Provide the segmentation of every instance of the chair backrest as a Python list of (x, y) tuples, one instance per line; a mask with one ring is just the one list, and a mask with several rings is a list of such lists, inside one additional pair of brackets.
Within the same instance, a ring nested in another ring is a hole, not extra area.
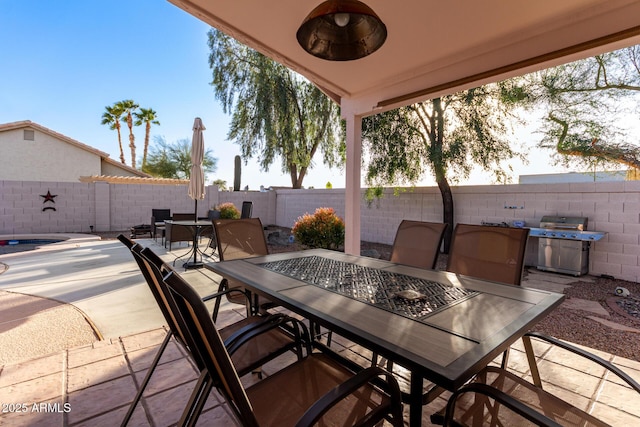
[(213, 222), (219, 255), (221, 261), (245, 258), (256, 256), (268, 255), (268, 248), (262, 224), (259, 218), (249, 218), (245, 219), (221, 219), (213, 220)]
[(124, 234), (120, 234), (116, 237), (130, 250), (131, 250), (131, 248), (137, 244), (137, 243), (123, 235)]
[(193, 213), (174, 213), (171, 218), (172, 220), (177, 221), (183, 221), (194, 220), (195, 218), (195, 214)]
[(163, 222), (163, 221), (171, 219), (171, 213), (170, 209), (152, 209), (152, 217), (154, 218), (155, 222)]
[(164, 317), (168, 327), (177, 339), (185, 343), (184, 330), (184, 325), (181, 326), (181, 319), (175, 317), (175, 309), (171, 307), (171, 301), (166, 297), (169, 295), (168, 290), (162, 280), (165, 274), (173, 269), (162, 261), (151, 249), (145, 248), (141, 245), (127, 238), (123, 235), (119, 235), (118, 239), (129, 248), (154, 298)]
[(457, 224), (455, 228), (448, 259), (447, 271), (493, 281), (520, 286), (522, 276), (525, 252), (529, 229), (520, 228), (461, 224)]
[(434, 269), (435, 267), (441, 244), (445, 230), (448, 224), (406, 220), (403, 220), (400, 224), (397, 231), (394, 242), (391, 255), (391, 261), (397, 263), (427, 269)]
[[(141, 260), (150, 273), (151, 277), (149, 284), (151, 290), (155, 297), (169, 327), (178, 341), (179, 341), (185, 346), (189, 346), (193, 344), (192, 339), (189, 334), (187, 325), (179, 311), (172, 294), (164, 281), (164, 277), (170, 273), (174, 273), (179, 276), (172, 267), (162, 261), (155, 252), (148, 248), (137, 250), (135, 246), (132, 250), (133, 255)], [(197, 352), (193, 354), (193, 360), (201, 371), (205, 366), (201, 355)]]
[(253, 205), (251, 201), (243, 201), (241, 210), (241, 214), (240, 218), (242, 219), (251, 218), (252, 216), (252, 209)]
[[(192, 232), (189, 228), (181, 226), (175, 226), (172, 224), (166, 224), (166, 238), (168, 242), (191, 241), (193, 238)], [(171, 219), (175, 221), (193, 221), (195, 218), (195, 213), (174, 213)]]
[(209, 374), (217, 385), (219, 390), (225, 397), (228, 403), (239, 417), (243, 426), (258, 426), (253, 410), (223, 341), (214, 323), (210, 317), (208, 310), (197, 292), (173, 270), (164, 277), (164, 281), (171, 293), (178, 311), (185, 323), (189, 340), (188, 347), (194, 357), (201, 358)]

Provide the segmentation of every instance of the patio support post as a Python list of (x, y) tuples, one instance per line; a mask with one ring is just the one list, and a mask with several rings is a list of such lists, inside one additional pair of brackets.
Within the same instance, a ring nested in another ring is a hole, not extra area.
[(362, 117), (351, 113), (345, 106), (342, 102), (343, 116), (346, 121), (346, 165), (345, 173), (346, 177), (345, 190), (345, 253), (353, 255), (360, 255), (360, 246), (361, 224), (360, 212), (361, 208), (361, 190), (360, 186), (361, 178), (361, 166), (362, 146), (361, 142), (362, 124)]

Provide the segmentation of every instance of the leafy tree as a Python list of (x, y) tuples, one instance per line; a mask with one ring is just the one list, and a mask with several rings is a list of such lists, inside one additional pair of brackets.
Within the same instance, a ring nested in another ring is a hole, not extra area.
[(366, 180), (374, 193), (381, 185), (414, 183), (429, 170), (434, 176), (443, 199), (443, 220), (449, 225), (445, 240), (445, 252), (448, 252), (453, 227), (454, 205), (450, 183), (468, 177), (474, 166), (479, 166), (488, 171), (492, 171), (498, 183), (508, 181), (508, 174), (503, 171), (501, 164), (506, 159), (524, 156), (511, 148), (509, 122), (518, 118), (512, 113), (513, 98), (505, 96), (507, 92), (502, 84), (493, 84), (437, 98), (363, 119), (363, 151), (368, 158)]
[(213, 181), (214, 186), (215, 185), (218, 186), (219, 190), (222, 191), (226, 191), (227, 189), (227, 180), (217, 179)]
[(119, 150), (120, 154), (120, 159), (121, 163), (126, 164), (124, 156), (123, 148), (121, 138), (121, 128), (120, 121), (123, 115), (123, 111), (117, 103), (112, 106), (106, 106), (105, 109), (106, 110), (103, 114), (101, 124), (104, 125), (109, 125), (111, 130), (117, 130)]
[(516, 84), (530, 107), (541, 108), (547, 113), (541, 128), (543, 135), (540, 147), (553, 150), (555, 162), (566, 165), (600, 165), (604, 167), (618, 167), (622, 165), (634, 169), (640, 169), (640, 152), (636, 141), (637, 136), (630, 136), (630, 130), (623, 127), (619, 121), (619, 117), (637, 115), (640, 96), (640, 45), (611, 52), (549, 69), (523, 77)]
[[(167, 143), (163, 137), (156, 136), (154, 139), (154, 145), (150, 147), (148, 159), (146, 165), (145, 172), (153, 176), (165, 178), (184, 179), (189, 179), (191, 170), (191, 143), (190, 139), (182, 139), (172, 144)], [(214, 172), (217, 168), (217, 159), (212, 157), (211, 150), (207, 149), (204, 154), (202, 166), (205, 174)]]
[(245, 160), (257, 156), (262, 169), (268, 171), (271, 164), (279, 157), (283, 173), (289, 174), (293, 188), (300, 188), (318, 150), (322, 152), (324, 163), (331, 167), (340, 162), (340, 121), (338, 107), (315, 86), (294, 72), (212, 28), (208, 34), (210, 51), (209, 62), (213, 75), (214, 94), (221, 103), (225, 113), (233, 113), (228, 138), (241, 145), (242, 155)]
[(149, 140), (150, 136), (151, 124), (160, 125), (160, 123), (157, 119), (157, 113), (152, 109), (139, 108), (139, 111), (134, 112), (135, 119), (134, 126), (141, 126), (144, 122), (145, 126), (145, 133), (144, 146), (141, 169), (144, 170), (146, 165), (148, 152)]
[(124, 116), (121, 120), (126, 123), (129, 129), (129, 145), (131, 152), (131, 167), (135, 169), (136, 167), (136, 154), (135, 137), (133, 133), (133, 112), (140, 106), (132, 100), (124, 100), (116, 103), (117, 107), (122, 110)]

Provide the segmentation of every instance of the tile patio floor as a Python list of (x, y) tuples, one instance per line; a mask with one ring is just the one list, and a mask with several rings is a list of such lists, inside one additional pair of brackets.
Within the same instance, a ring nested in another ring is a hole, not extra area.
[[(7, 404), (26, 404), (26, 412), (0, 413), (0, 425), (21, 426), (116, 426), (124, 416), (140, 382), (166, 333), (163, 328), (116, 339), (104, 341), (4, 367), (0, 375), (0, 395), (4, 410), (10, 409)], [(637, 394), (604, 374), (602, 370), (562, 351), (538, 342), (535, 345), (542, 376), (553, 380), (544, 384), (545, 388), (613, 425), (640, 425), (640, 407)], [(178, 420), (197, 378), (197, 371), (183, 349), (173, 341), (166, 351), (130, 423), (131, 426), (171, 426)], [(203, 426), (232, 426), (237, 425), (220, 396), (213, 391), (197, 424)], [(363, 361), (367, 351), (334, 335), (334, 347), (351, 359)], [(516, 344), (510, 355), (510, 369), (524, 375), (528, 375), (528, 367), (520, 344)], [(640, 379), (640, 363), (601, 353), (600, 355), (617, 364), (636, 379)], [(424, 409), (424, 426), (430, 426), (429, 415), (444, 406), (444, 398), (439, 398)], [(234, 311), (226, 311), (220, 325), (235, 321), (242, 314)], [(278, 363), (271, 363), (263, 368), (265, 376), (279, 368)], [(277, 362), (285, 364), (294, 359), (293, 355), (286, 355)], [(405, 379), (404, 372), (397, 370), (401, 383)], [(250, 375), (242, 380), (249, 383), (256, 380)]]
[[(166, 333), (166, 329), (158, 328), (149, 331), (97, 342), (35, 359), (4, 366), (0, 374), (0, 426), (109, 426), (118, 425), (126, 412), (147, 369)], [(559, 349), (538, 342), (534, 344), (543, 380), (549, 379), (544, 388), (613, 425), (640, 425), (640, 398), (636, 393), (607, 376), (603, 370)], [(197, 371), (183, 349), (173, 341), (166, 351), (129, 425), (134, 426), (171, 426), (177, 422), (196, 381)], [(237, 424), (220, 396), (213, 391), (197, 424), (203, 426), (233, 426)], [(370, 355), (367, 350), (334, 335), (332, 347), (351, 359), (364, 363)], [(509, 360), (510, 370), (528, 376), (528, 368), (521, 344), (517, 343), (513, 348)], [(596, 353), (618, 365), (636, 379), (640, 381), (640, 363), (596, 351)], [(537, 275), (529, 275), (524, 286), (541, 287), (561, 292), (563, 281), (544, 281)], [(243, 315), (243, 311), (228, 306), (222, 312), (218, 324), (219, 328), (234, 322)], [(430, 426), (429, 415), (443, 407), (448, 394), (444, 394), (424, 409), (424, 426)], [(294, 355), (287, 355), (265, 366), (262, 373), (268, 375), (294, 359)], [(406, 387), (406, 372), (396, 367), (401, 384)], [(242, 380), (248, 384), (257, 379), (249, 375)], [(199, 274), (184, 274), (197, 282)], [(17, 407), (24, 411), (16, 412)]]

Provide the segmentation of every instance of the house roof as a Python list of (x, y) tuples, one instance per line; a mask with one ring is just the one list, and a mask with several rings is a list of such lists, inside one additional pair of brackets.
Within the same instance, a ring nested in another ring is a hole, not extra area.
[(442, 1), (420, 0), (363, 0), (386, 24), (388, 35), (385, 45), (369, 56), (355, 61), (328, 61), (312, 56), (302, 49), (296, 40), (296, 31), (308, 13), (323, 1), (280, 0), (276, 3), (261, 0), (214, 1), (206, 0), (168, 0), (180, 8), (305, 76), (322, 89), (351, 114), (364, 116), (495, 81), (640, 43), (640, 0), (546, 0), (524, 1), (492, 0), (454, 0)]
[(102, 151), (50, 129), (37, 123), (27, 120), (22, 121), (12, 122), (9, 123), (0, 124), (0, 132), (22, 129), (31, 129), (40, 131), (62, 141), (100, 157), (102, 161), (106, 162), (131, 173), (141, 177), (149, 177), (149, 175), (120, 162), (114, 160), (110, 158), (108, 153)]

